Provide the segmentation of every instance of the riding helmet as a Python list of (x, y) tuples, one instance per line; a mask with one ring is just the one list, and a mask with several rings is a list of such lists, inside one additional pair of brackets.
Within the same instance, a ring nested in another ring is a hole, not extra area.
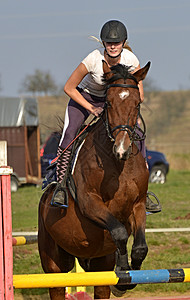
[(127, 40), (127, 30), (125, 26), (122, 22), (116, 20), (113, 20), (106, 22), (103, 26), (101, 30), (100, 37), (103, 42), (119, 42)]

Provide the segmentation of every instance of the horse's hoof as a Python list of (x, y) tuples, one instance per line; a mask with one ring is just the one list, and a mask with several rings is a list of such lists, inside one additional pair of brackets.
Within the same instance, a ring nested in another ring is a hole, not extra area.
[(128, 284), (124, 285), (120, 285), (110, 286), (111, 291), (113, 295), (117, 297), (121, 297), (125, 294), (127, 290), (130, 290), (135, 288), (137, 284)]
[(126, 289), (125, 291), (120, 290), (115, 286), (110, 286), (111, 291), (114, 296), (117, 297), (121, 297), (126, 293)]

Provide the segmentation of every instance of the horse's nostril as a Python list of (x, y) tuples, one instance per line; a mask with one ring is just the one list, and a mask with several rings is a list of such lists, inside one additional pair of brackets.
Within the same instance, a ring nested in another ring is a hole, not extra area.
[(117, 147), (114, 143), (113, 148), (113, 153), (116, 154), (117, 152)]
[(130, 156), (132, 152), (131, 145), (129, 145), (128, 149), (124, 150), (123, 148), (122, 150), (124, 151), (120, 151), (121, 149), (119, 149), (115, 143), (113, 146), (113, 152), (116, 158), (116, 159), (121, 160), (125, 160), (129, 159)]
[(113, 150), (113, 154), (115, 155), (116, 159), (118, 159), (119, 161), (120, 157), (120, 156), (117, 150), (117, 147), (114, 143)]

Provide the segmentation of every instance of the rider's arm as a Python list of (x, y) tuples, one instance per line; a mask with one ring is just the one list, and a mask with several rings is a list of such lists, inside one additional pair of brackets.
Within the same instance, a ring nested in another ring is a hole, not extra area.
[(88, 73), (88, 71), (86, 67), (83, 63), (80, 63), (78, 67), (76, 68), (67, 81), (64, 87), (64, 90), (67, 95), (75, 101), (93, 114), (97, 116), (102, 112), (102, 108), (98, 107), (96, 108), (87, 101), (86, 100), (80, 93), (76, 88), (78, 85), (82, 80)]
[[(141, 102), (145, 101), (144, 100), (144, 96), (143, 83), (142, 81), (141, 81), (139, 81), (138, 85), (139, 89)], [(140, 64), (136, 67), (135, 72), (139, 70), (140, 68)]]

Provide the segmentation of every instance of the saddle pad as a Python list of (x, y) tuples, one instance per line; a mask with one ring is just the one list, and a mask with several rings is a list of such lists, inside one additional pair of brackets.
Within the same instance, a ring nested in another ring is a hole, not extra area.
[(79, 153), (85, 141), (85, 139), (84, 139), (78, 148), (77, 148), (74, 159), (73, 160), (71, 168), (71, 173), (73, 176), (74, 171), (77, 161)]

